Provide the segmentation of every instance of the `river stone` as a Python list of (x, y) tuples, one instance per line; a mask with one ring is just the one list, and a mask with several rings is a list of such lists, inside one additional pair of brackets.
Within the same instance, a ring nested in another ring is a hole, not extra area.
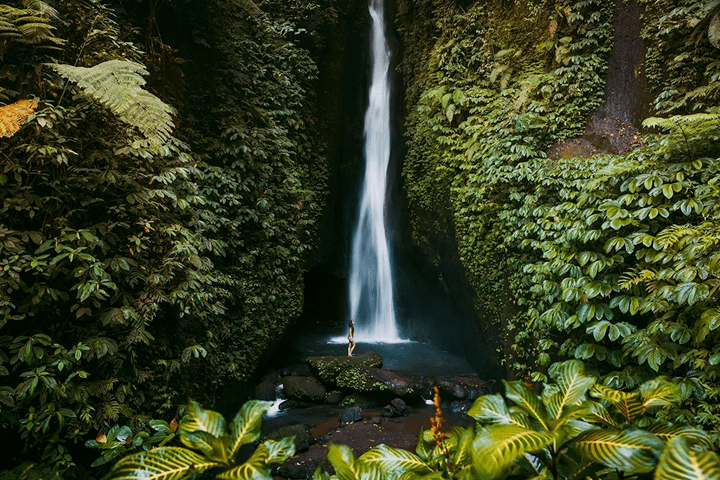
[(387, 392), (397, 396), (410, 396), (420, 393), (422, 385), (420, 381), (404, 375), (393, 370), (367, 367), (367, 366), (348, 367), (340, 373), (335, 380), (337, 386), (354, 390), (360, 392)]
[(380, 355), (372, 351), (368, 351), (361, 354), (350, 357), (346, 356), (320, 356), (308, 357), (305, 359), (309, 366), (310, 370), (314, 376), (324, 383), (335, 384), (335, 379), (341, 372), (349, 367), (364, 366), (379, 368), (382, 367), (383, 359)]
[(290, 399), (305, 401), (303, 400), (319, 401), (323, 400), (326, 392), (325, 388), (318, 380), (313, 377), (295, 376), (288, 376), (283, 379), (284, 391), (285, 395)]
[(373, 397), (369, 395), (362, 393), (356, 392), (347, 396), (341, 401), (340, 406), (344, 407), (359, 406), (361, 409), (366, 408), (372, 408), (377, 406), (378, 404), (377, 400)]
[(325, 402), (330, 405), (336, 405), (340, 403), (343, 399), (343, 393), (337, 390), (332, 390), (334, 391), (327, 392), (325, 396)]
[(289, 425), (282, 427), (268, 435), (268, 438), (276, 441), (286, 437), (295, 437), (294, 440), (296, 454), (307, 450), (314, 442), (314, 440), (311, 434), (310, 429), (307, 424), (295, 424), (293, 425)]
[(254, 399), (272, 401), (276, 399), (276, 388), (274, 384), (270, 381), (264, 380), (258, 384), (255, 388), (253, 396)]
[(362, 420), (362, 410), (357, 406), (346, 408), (340, 412), (339, 416), (341, 425), (344, 425), (356, 422)]
[(483, 380), (478, 375), (465, 375), (463, 376), (439, 377), (434, 380), (439, 389), (441, 398), (445, 400), (473, 400), (484, 394), (490, 393), (490, 383)]

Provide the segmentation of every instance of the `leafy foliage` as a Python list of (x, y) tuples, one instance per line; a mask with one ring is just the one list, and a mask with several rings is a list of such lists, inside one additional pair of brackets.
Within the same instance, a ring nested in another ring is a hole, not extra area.
[(116, 463), (109, 475), (113, 479), (131, 479), (152, 478), (160, 480), (180, 480), (212, 468), (219, 468), (225, 470), (217, 475), (218, 478), (239, 480), (250, 479), (271, 479), (270, 464), (281, 463), (294, 454), (295, 446), (292, 438), (284, 438), (278, 441), (270, 440), (263, 442), (245, 462), (237, 463), (235, 459), (239, 446), (256, 441), (260, 434), (260, 423), (262, 415), (267, 412), (273, 402), (249, 401), (244, 404), (231, 423), (231, 429), (227, 431), (224, 419), (219, 413), (203, 409), (195, 402), (190, 403), (188, 416), (183, 419), (178, 430), (181, 442), (188, 448), (178, 447), (160, 447), (127, 456)]
[[(714, 478), (720, 456), (709, 449), (712, 444), (705, 432), (687, 426), (656, 423), (645, 429), (638, 428), (640, 422), (649, 423), (650, 417), (636, 418), (632, 422), (623, 420), (623, 410), (609, 400), (624, 396), (640, 397), (647, 409), (676, 403), (678, 386), (661, 378), (653, 379), (632, 392), (620, 391), (596, 383), (598, 378), (585, 375), (583, 364), (576, 360), (551, 365), (550, 371), (554, 382), (546, 384), (541, 395), (536, 394), (522, 382), (504, 382), (506, 400), (499, 395), (486, 395), (477, 399), (468, 414), (477, 420), (478, 428), (456, 428), (448, 432), (443, 445), (436, 441), (436, 432), (429, 430), (421, 432), (415, 453), (382, 445), (373, 448), (356, 458), (348, 447), (331, 445), (328, 458), (337, 474), (331, 477), (319, 470), (315, 475), (316, 479), (358, 480), (376, 478), (441, 478), (502, 480), (506, 478), (565, 479), (588, 478), (602, 479), (623, 478), (630, 475), (654, 473), (654, 478)], [(555, 410), (558, 398), (569, 399), (560, 410)], [(597, 401), (590, 399), (590, 392), (601, 400)]]

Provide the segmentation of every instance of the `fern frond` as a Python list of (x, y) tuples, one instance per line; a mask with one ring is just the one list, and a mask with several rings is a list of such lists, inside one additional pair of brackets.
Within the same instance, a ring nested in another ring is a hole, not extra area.
[(123, 121), (139, 129), (146, 138), (155, 144), (165, 143), (173, 129), (172, 108), (157, 97), (141, 88), (146, 82), (142, 76), (149, 73), (142, 64), (124, 60), (110, 60), (89, 68), (58, 64), (50, 64), (51, 68), (70, 81), (76, 83), (85, 94), (108, 108)]
[(34, 112), (34, 111), (38, 104), (33, 100), (24, 99), (14, 103), (0, 108), (0, 137), (12, 137), (26, 121), (29, 115)]

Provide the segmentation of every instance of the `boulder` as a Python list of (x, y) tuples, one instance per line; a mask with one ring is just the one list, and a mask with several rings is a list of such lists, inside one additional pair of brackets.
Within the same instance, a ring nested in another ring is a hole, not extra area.
[(272, 401), (276, 400), (276, 388), (275, 384), (267, 380), (262, 380), (255, 388), (253, 396), (254, 399)]
[(366, 408), (371, 408), (375, 407), (379, 404), (376, 399), (369, 395), (357, 392), (351, 394), (346, 397), (340, 402), (340, 406), (344, 407), (359, 406), (361, 409)]
[(478, 375), (465, 375), (463, 376), (441, 377), (436, 378), (434, 382), (439, 388), (441, 398), (444, 400), (473, 400), (483, 395), (491, 392), (492, 383), (482, 380)]
[(318, 380), (313, 377), (299, 376), (288, 376), (283, 379), (284, 389), (285, 396), (290, 399), (302, 401), (323, 401), (326, 392), (325, 388)]
[(375, 368), (364, 366), (357, 366), (344, 369), (334, 380), (338, 387), (346, 388), (360, 392), (387, 392), (397, 396), (412, 396), (420, 393), (422, 386), (420, 381), (407, 376), (393, 370)]
[(313, 375), (324, 383), (335, 385), (335, 378), (344, 370), (350, 367), (364, 366), (378, 368), (382, 367), (383, 362), (383, 358), (375, 352), (370, 351), (350, 357), (346, 356), (320, 356), (308, 357), (305, 359)]
[(341, 425), (344, 425), (356, 422), (362, 420), (362, 410), (357, 405), (353, 407), (349, 407), (342, 410), (339, 415)]
[(327, 392), (325, 396), (325, 402), (330, 405), (336, 405), (340, 403), (343, 399), (343, 393), (337, 390), (332, 390), (334, 391)]
[(308, 426), (304, 424), (295, 424), (282, 427), (270, 434), (267, 438), (274, 440), (279, 440), (285, 437), (294, 437), (295, 448), (296, 454), (307, 450), (314, 442), (312, 435)]

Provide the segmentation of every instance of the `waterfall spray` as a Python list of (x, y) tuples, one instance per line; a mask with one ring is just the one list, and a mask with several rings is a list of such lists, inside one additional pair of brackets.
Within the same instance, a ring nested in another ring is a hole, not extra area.
[(394, 343), (400, 341), (396, 324), (390, 247), (388, 243), (384, 210), (387, 188), (387, 172), (390, 156), (391, 143), (390, 132), (390, 85), (389, 72), (391, 55), (385, 31), (384, 0), (369, 0), (369, 9), (372, 20), (371, 33), (371, 80), (369, 94), (369, 103), (365, 116), (365, 173), (361, 196), (359, 215), (353, 238), (349, 289), (351, 318), (356, 323), (356, 341), (370, 343)]

